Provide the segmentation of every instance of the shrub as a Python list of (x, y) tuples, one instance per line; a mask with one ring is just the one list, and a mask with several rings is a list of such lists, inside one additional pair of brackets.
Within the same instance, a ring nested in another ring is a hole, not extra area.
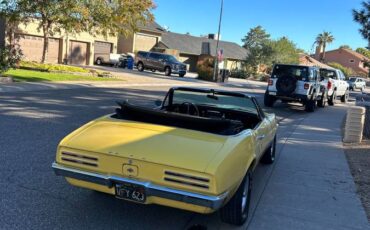
[(198, 78), (202, 80), (211, 81), (213, 81), (213, 71), (214, 59), (210, 57), (206, 57), (198, 62), (197, 67)]
[(71, 72), (84, 73), (88, 73), (89, 71), (90, 70), (81, 67), (65, 65), (57, 64), (45, 64), (34, 62), (25, 61), (21, 61), (19, 67), (22, 69), (27, 69), (40, 71), (47, 72)]
[(2, 48), (0, 48), (0, 74), (4, 73), (5, 72), (11, 68), (16, 68), (21, 59), (21, 58), (23, 55), (21, 50), (17, 47), (8, 45)]
[(230, 73), (230, 77), (232, 78), (247, 79), (249, 76), (250, 75), (246, 72), (248, 71), (242, 70), (231, 70)]
[(351, 76), (353, 72), (351, 68), (347, 68), (340, 64), (335, 62), (332, 62), (328, 63), (328, 65), (336, 69), (338, 69), (342, 71), (345, 75), (347, 77)]

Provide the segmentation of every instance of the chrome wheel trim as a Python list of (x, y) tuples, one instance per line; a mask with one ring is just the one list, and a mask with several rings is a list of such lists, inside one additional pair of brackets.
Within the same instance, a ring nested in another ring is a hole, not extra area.
[(246, 179), (245, 183), (242, 197), (242, 201), (241, 205), (243, 216), (246, 210), (247, 205), (249, 201), (249, 196), (248, 198), (249, 193), (250, 179), (249, 174), (246, 178)]

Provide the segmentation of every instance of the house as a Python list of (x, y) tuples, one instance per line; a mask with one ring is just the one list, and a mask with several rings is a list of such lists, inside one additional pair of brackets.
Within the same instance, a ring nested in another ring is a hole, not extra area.
[[(187, 34), (182, 34), (170, 32), (166, 32), (162, 34), (161, 39), (156, 47), (157, 51), (173, 54), (179, 58), (179, 60), (183, 62), (188, 65), (188, 70), (195, 73), (198, 60), (201, 55), (207, 55), (216, 56), (216, 44), (217, 42), (214, 38), (216, 37), (211, 34), (207, 37), (200, 37), (194, 36)], [(227, 69), (237, 69), (241, 68), (242, 61), (246, 59), (248, 53), (246, 49), (235, 43), (231, 42), (223, 41), (219, 41), (219, 47), (222, 51), (224, 60), (221, 67)]]
[(309, 66), (313, 66), (321, 68), (326, 68), (331, 69), (333, 68), (323, 63), (318, 61), (312, 57), (306, 54), (300, 54), (299, 57), (299, 64), (302, 65)]
[[(160, 41), (163, 30), (157, 23), (154, 22), (138, 26), (138, 32), (126, 38), (123, 36), (108, 36), (106, 37), (99, 35), (94, 36), (85, 32), (77, 34), (68, 34), (62, 31), (49, 38), (49, 43), (47, 63), (64, 63), (80, 65), (94, 65), (94, 58), (95, 54), (114, 53), (133, 53), (139, 50), (151, 50)], [(42, 33), (38, 28), (37, 22), (31, 22), (27, 24), (20, 24), (15, 33), (16, 40), (23, 52), (25, 60), (40, 62), (42, 57), (43, 45), (43, 40)], [(7, 38), (7, 27), (5, 19), (0, 19), (0, 46), (7, 44), (9, 42)]]
[(118, 37), (118, 53), (135, 53), (138, 51), (150, 51), (161, 41), (161, 37), (165, 30), (159, 25), (155, 22), (149, 22), (146, 24), (142, 24), (138, 26), (139, 31), (130, 36), (124, 37), (126, 36), (120, 35)]
[[(345, 67), (352, 69), (355, 73), (359, 75), (368, 76), (369, 72), (369, 68), (365, 67), (365, 63), (364, 60), (370, 61), (367, 57), (350, 49), (344, 48), (334, 49), (336, 50), (326, 51), (325, 54), (325, 61), (326, 63), (335, 62), (340, 64), (344, 66)], [(319, 58), (321, 54), (321, 50), (317, 49), (315, 54), (315, 58), (318, 59)]]

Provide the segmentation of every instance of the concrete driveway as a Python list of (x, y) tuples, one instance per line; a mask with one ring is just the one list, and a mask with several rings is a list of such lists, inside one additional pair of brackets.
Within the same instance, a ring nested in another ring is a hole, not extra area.
[[(346, 107), (342, 105), (320, 109), (313, 113), (305, 113), (302, 107), (295, 105), (278, 104), (268, 111), (277, 113), (280, 122), (277, 151), (277, 162), (271, 166), (260, 165), (254, 173), (254, 187), (252, 200), (251, 215), (248, 222), (242, 227), (238, 228), (220, 222), (218, 213), (210, 215), (202, 215), (156, 205), (146, 206), (121, 201), (110, 196), (70, 186), (61, 178), (54, 175), (50, 167), (55, 157), (56, 146), (64, 136), (81, 125), (97, 117), (114, 111), (115, 101), (128, 99), (134, 103), (152, 107), (155, 100), (164, 96), (169, 86), (137, 86), (108, 88), (88, 87), (53, 90), (34, 90), (2, 93), (0, 97), (0, 131), (3, 135), (0, 139), (0, 153), (1, 159), (0, 176), (1, 190), (0, 229), (186, 229), (198, 223), (212, 229), (278, 229), (370, 229), (360, 202), (356, 194), (352, 177), (349, 172), (342, 148), (340, 130)], [(252, 91), (241, 83), (234, 82), (220, 87), (236, 91)], [(262, 98), (261, 90), (253, 91), (260, 102)]]

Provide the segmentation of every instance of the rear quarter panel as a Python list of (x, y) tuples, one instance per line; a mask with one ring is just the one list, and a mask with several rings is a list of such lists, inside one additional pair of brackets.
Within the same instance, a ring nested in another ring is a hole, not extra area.
[(250, 166), (256, 157), (255, 150), (255, 146), (253, 132), (252, 130), (246, 130), (241, 133), (237, 135), (229, 137), (224, 146), (222, 150), (218, 154), (215, 158), (206, 169), (206, 173), (214, 175), (216, 191), (220, 194), (229, 191), (232, 195), (238, 187), (245, 175)]

